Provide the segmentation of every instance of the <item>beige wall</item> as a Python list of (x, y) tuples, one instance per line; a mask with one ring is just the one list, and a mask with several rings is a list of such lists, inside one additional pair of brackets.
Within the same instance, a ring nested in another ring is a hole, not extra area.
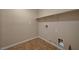
[(1, 47), (1, 19), (0, 21), (0, 49)]
[(29, 38), (36, 37), (37, 35), (37, 24), (36, 20), (37, 14), (37, 10), (28, 10), (30, 9), (22, 10), (24, 9), (20, 10), (22, 9), (18, 10), (20, 9), (15, 10), (17, 9), (12, 10), (8, 10), (7, 9), (3, 10), (0, 10), (1, 14), (0, 13), (1, 16), (0, 17), (2, 29), (0, 26), (2, 34), (0, 35), (2, 35), (1, 38), (2, 36), (1, 42), (1, 46), (4, 47), (9, 45), (12, 44), (25, 40)]
[[(0, 32), (0, 47), (3, 47), (16, 43), (27, 39), (30, 38), (38, 36), (38, 33), (39, 31), (39, 35), (47, 39), (53, 43), (57, 44), (57, 40), (58, 38), (62, 38), (64, 40), (65, 48), (67, 49), (70, 43), (72, 45), (72, 49), (79, 49), (78, 44), (79, 46), (79, 39), (78, 41), (79, 37), (79, 21), (68, 21), (52, 22), (38, 22), (37, 24), (36, 19), (38, 17), (38, 13), (40, 17), (45, 16), (47, 16), (53, 14), (59, 13), (63, 11), (63, 12), (66, 11), (70, 11), (68, 10), (64, 10), (60, 11), (56, 10), (57, 11), (53, 10), (47, 10), (39, 11), (39, 14), (37, 10), (28, 10), (30, 9), (22, 10), (24, 9), (17, 10), (13, 9), (15, 10), (0, 10), (0, 29), (1, 27)], [(48, 28), (45, 28), (45, 25), (48, 24)]]
[(38, 18), (41, 17), (47, 16), (55, 14), (63, 13), (64, 12), (71, 11), (73, 9), (41, 9), (39, 10), (39, 14)]
[(79, 46), (79, 21), (67, 21), (63, 22), (59, 22), (59, 26), (58, 24), (59, 28), (58, 27), (60, 37), (63, 38), (66, 50), (68, 47), (70, 43), (72, 47), (72, 49), (79, 49), (78, 44)]
[[(73, 50), (74, 49), (79, 49), (78, 44), (79, 46), (79, 21), (62, 21), (58, 22), (39, 22), (39, 34), (40, 36), (45, 38), (51, 42), (57, 44), (58, 40), (56, 39), (60, 38), (64, 40), (65, 48), (66, 49), (68, 49), (69, 44), (71, 44)], [(48, 26), (48, 28), (45, 27), (46, 23)]]
[[(68, 48), (71, 43), (72, 49), (79, 49), (78, 44), (79, 46), (79, 10), (76, 10), (72, 11), (70, 10), (72, 9), (64, 9), (66, 10), (62, 9), (63, 10), (59, 9), (61, 10), (57, 9), (56, 10), (52, 9), (51, 10), (49, 9), (45, 9), (43, 10), (39, 10), (39, 17), (43, 17), (44, 18), (38, 18), (40, 19), (39, 24), (39, 34), (42, 38), (43, 37), (53, 43), (57, 44), (58, 40), (58, 38), (60, 38), (64, 40), (65, 48), (65, 49), (69, 49)], [(71, 12), (66, 13), (62, 13), (63, 12), (68, 12), (66, 11), (71, 11)], [(46, 23), (48, 26), (48, 28), (45, 27)], [(53, 14), (57, 14), (58, 14), (58, 15), (54, 15), (54, 17)], [(44, 17), (45, 16), (49, 16), (50, 17)], [(61, 13), (61, 14), (59, 14), (57, 13)], [(49, 15), (53, 15), (51, 16)]]

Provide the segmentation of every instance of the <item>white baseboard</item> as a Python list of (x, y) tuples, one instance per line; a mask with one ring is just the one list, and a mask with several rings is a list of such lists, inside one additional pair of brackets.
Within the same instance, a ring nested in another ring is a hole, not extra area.
[(6, 46), (1, 48), (1, 50), (5, 50), (11, 47), (15, 46), (19, 44), (21, 44), (25, 42), (29, 41), (33, 39), (38, 38), (42, 39), (49, 43), (53, 45), (59, 49), (62, 50), (66, 50), (53, 43), (48, 40), (47, 40), (41, 36), (37, 36), (37, 37), (30, 38), (26, 40), (19, 42)]
[(38, 38), (42, 39), (54, 46), (61, 50), (66, 50), (53, 43), (48, 40), (47, 40), (41, 36), (38, 36)]
[(32, 38), (26, 39), (26, 40), (15, 43), (7, 46), (1, 48), (1, 50), (5, 50), (11, 47), (15, 46), (19, 44), (21, 44), (25, 42), (29, 41), (33, 39), (37, 38), (39, 37), (34, 37)]

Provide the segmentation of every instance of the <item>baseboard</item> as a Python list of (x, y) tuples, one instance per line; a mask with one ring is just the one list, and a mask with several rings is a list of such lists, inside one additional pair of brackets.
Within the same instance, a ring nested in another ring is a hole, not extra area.
[(1, 48), (1, 50), (5, 50), (11, 47), (18, 45), (31, 40), (39, 37), (32, 37), (34, 38), (30, 38), (26, 40), (15, 43), (7, 46)]
[(48, 40), (47, 40), (41, 36), (38, 36), (38, 38), (42, 39), (54, 46), (60, 50), (66, 50), (53, 43)]
[(48, 40), (47, 40), (41, 36), (37, 36), (37, 37), (30, 38), (26, 40), (19, 42), (6, 46), (1, 48), (1, 50), (5, 50), (9, 48), (23, 43), (31, 40), (37, 38), (39, 38), (51, 44), (52, 45), (53, 45), (59, 49), (62, 50), (66, 50), (53, 43)]

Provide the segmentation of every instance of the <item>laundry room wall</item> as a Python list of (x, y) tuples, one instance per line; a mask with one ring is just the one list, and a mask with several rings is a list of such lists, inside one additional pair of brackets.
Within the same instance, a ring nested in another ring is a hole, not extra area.
[(37, 37), (37, 24), (36, 20), (37, 14), (37, 10), (29, 9), (1, 9), (0, 12), (1, 12), (0, 15), (0, 22), (1, 20), (0, 25), (0, 29), (1, 27), (0, 32), (3, 32), (1, 33), (0, 34), (0, 36), (3, 38), (0, 39), (1, 45), (1, 47), (5, 47), (16, 43), (20, 42), (24, 40), (28, 40), (26, 39)]
[[(38, 19), (39, 27), (39, 36), (40, 36), (55, 44), (58, 45), (58, 38), (64, 39), (63, 40), (63, 42), (65, 46), (64, 48), (67, 49), (69, 48), (69, 45), (71, 45), (72, 49), (79, 49), (78, 44), (79, 46), (79, 10), (75, 11), (73, 11), (65, 13), (62, 13), (54, 15), (43, 17), (42, 17)], [(48, 27), (45, 26), (48, 25)]]

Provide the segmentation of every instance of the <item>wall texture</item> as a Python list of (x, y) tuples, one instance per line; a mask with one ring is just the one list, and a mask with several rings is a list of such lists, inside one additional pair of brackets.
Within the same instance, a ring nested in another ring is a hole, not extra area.
[[(74, 11), (63, 13), (56, 15), (49, 16), (40, 18), (38, 19), (39, 25), (39, 35), (43, 37), (53, 43), (57, 44), (58, 40), (58, 38), (64, 39), (63, 40), (65, 45), (65, 49), (68, 49), (69, 45), (73, 46), (72, 47), (72, 49), (79, 49), (78, 45), (79, 45), (78, 41), (79, 43), (79, 10), (76, 10)], [(48, 28), (44, 27), (47, 25), (48, 25)]]
[[(79, 20), (78, 22), (79, 18), (79, 11), (77, 11), (74, 15), (73, 13), (75, 12), (69, 13), (67, 13), (63, 15), (63, 13), (61, 14), (59, 14), (59, 16), (56, 15), (52, 17), (52, 16), (48, 16), (50, 15), (51, 15), (63, 12), (69, 11), (71, 10), (58, 10), (60, 9), (54, 10), (39, 10), (41, 11), (26, 9), (28, 10), (19, 9), (21, 10), (17, 9), (18, 10), (14, 9), (10, 9), (12, 10), (4, 9), (6, 10), (2, 9), (4, 10), (0, 10), (0, 47), (3, 47), (16, 43), (27, 39), (30, 38), (38, 36), (38, 31), (39, 33), (39, 35), (45, 38), (53, 43), (57, 44), (58, 38), (62, 38), (64, 41), (65, 47), (67, 50), (70, 43), (72, 47), (72, 49), (79, 49), (78, 44), (79, 46)], [(36, 18), (39, 17), (44, 17), (42, 16), (47, 16), (49, 17), (42, 18), (42, 20), (41, 21), (37, 23)], [(45, 27), (45, 25), (48, 25), (48, 28)]]
[[(64, 40), (65, 48), (65, 49), (69, 49), (68, 48), (71, 43), (72, 49), (79, 49), (78, 44), (79, 46), (79, 21), (64, 21), (62, 22), (39, 22), (39, 34), (42, 38), (43, 37), (53, 43), (56, 44), (58, 43), (58, 38), (60, 38)], [(45, 27), (45, 25), (48, 25), (48, 28)]]
[(2, 29), (1, 24), (1, 11), (0, 14), (0, 49), (1, 47), (1, 27)]
[(19, 9), (15, 10), (17, 9), (10, 9), (12, 10), (8, 9), (10, 10), (6, 9), (3, 9), (5, 10), (0, 10), (1, 14), (0, 12), (1, 17), (0, 15), (1, 27), (0, 26), (1, 30), (2, 33), (1, 36), (2, 37), (1, 42), (1, 46), (3, 47), (19, 42), (25, 40), (29, 38), (36, 37), (37, 35), (37, 24), (36, 20), (37, 14), (36, 15), (37, 11), (35, 10), (28, 10), (30, 9), (25, 10), (21, 9), (23, 10)]

